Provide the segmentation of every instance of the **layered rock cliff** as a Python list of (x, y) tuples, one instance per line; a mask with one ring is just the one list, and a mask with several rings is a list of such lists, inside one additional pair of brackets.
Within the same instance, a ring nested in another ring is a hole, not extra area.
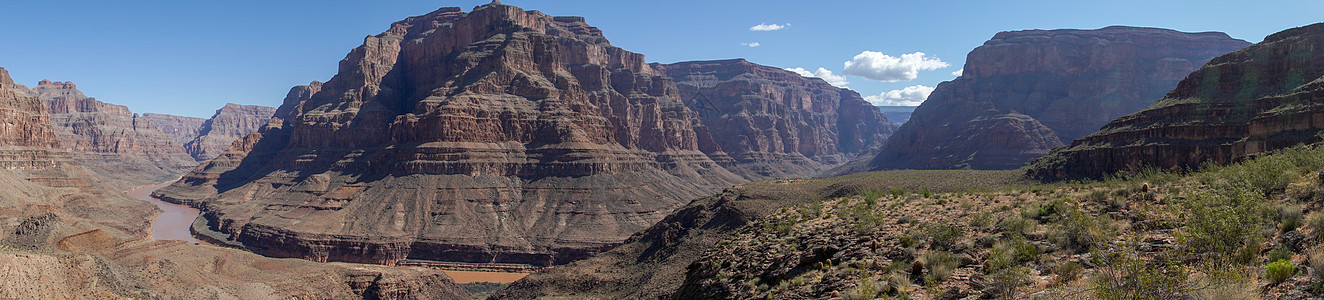
[(755, 64), (742, 59), (686, 62), (670, 64), (651, 64), (652, 68), (669, 76), (676, 81), (685, 104), (698, 115), (724, 153), (709, 153), (716, 158), (724, 154), (730, 156), (736, 162), (727, 169), (751, 179), (782, 178), (810, 176), (855, 158), (859, 154), (881, 144), (894, 129), (886, 117), (854, 91), (835, 87), (820, 79), (804, 77), (782, 69)]
[(1146, 107), (1176, 85), (1178, 81), (1213, 57), (1245, 47), (1248, 43), (1217, 32), (1185, 33), (1165, 29), (1114, 26), (1095, 30), (1030, 30), (999, 33), (969, 54), (961, 77), (938, 85), (928, 99), (915, 110), (909, 122), (901, 126), (869, 164), (868, 170), (899, 169), (1015, 169), (1063, 144), (1095, 131), (1106, 122)]
[(44, 102), (61, 148), (71, 153), (76, 161), (104, 178), (122, 183), (123, 187), (158, 182), (172, 175), (182, 173), (192, 168), (197, 164), (172, 137), (124, 106), (105, 103), (86, 96), (71, 82), (54, 82), (45, 79), (28, 92)]
[(39, 169), (52, 167), (61, 162), (67, 162), (71, 160), (68, 153), (57, 150), (59, 145), (54, 132), (50, 125), (50, 117), (41, 100), (29, 94), (26, 87), (13, 82), (7, 70), (0, 68), (0, 121), (5, 126), (0, 126), (0, 167), (7, 169)]
[(197, 127), (196, 136), (184, 145), (185, 150), (193, 157), (199, 161), (209, 160), (218, 156), (228, 148), (233, 142), (258, 129), (269, 121), (276, 109), (271, 107), (252, 105), (243, 105), (228, 103), (224, 107), (218, 109), (214, 115)]
[(1043, 179), (1059, 179), (1102, 176), (1121, 171), (1136, 171), (1146, 168), (1170, 169), (1177, 168), (1193, 169), (1206, 162), (1225, 164), (1254, 154), (1299, 144), (1320, 142), (1324, 121), (1324, 23), (1286, 30), (1266, 37), (1263, 42), (1216, 58), (1186, 77), (1165, 97), (1143, 110), (1114, 120), (1095, 133), (1083, 138), (1036, 161), (1028, 174)]
[(628, 235), (652, 224), (688, 201), (743, 181), (704, 154), (719, 149), (694, 112), (686, 108), (673, 81), (644, 63), (643, 56), (610, 45), (597, 28), (587, 25), (581, 17), (555, 17), (493, 2), (466, 13), (457, 8), (447, 8), (394, 23), (386, 33), (368, 37), (340, 63), (340, 73), (327, 82), (293, 88), (271, 121), (157, 196), (201, 207), (211, 228), (254, 251), (272, 256), (390, 264), (404, 258), (475, 262), (507, 262), (543, 265), (567, 262), (619, 243)]
[(155, 124), (162, 132), (169, 135), (182, 145), (187, 143), (197, 137), (202, 126), (208, 119), (192, 117), (171, 115), (167, 114), (143, 113), (139, 117)]

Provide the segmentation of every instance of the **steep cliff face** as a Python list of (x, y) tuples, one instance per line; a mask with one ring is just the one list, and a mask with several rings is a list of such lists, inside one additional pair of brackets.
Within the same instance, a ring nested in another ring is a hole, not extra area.
[(710, 153), (715, 158), (725, 154), (734, 159), (735, 164), (727, 168), (750, 179), (800, 177), (812, 175), (855, 158), (859, 154), (881, 144), (894, 129), (885, 116), (875, 109), (854, 91), (835, 87), (820, 79), (804, 77), (782, 69), (759, 65), (740, 59), (730, 60), (685, 62), (670, 64), (651, 64), (654, 69), (666, 74), (676, 81), (685, 104), (697, 114), (724, 154)]
[(0, 126), (0, 167), (7, 169), (40, 169), (54, 166), (58, 163), (71, 161), (68, 154), (57, 150), (59, 145), (54, 132), (50, 125), (50, 117), (41, 100), (29, 94), (26, 87), (14, 83), (6, 69), (0, 67), (0, 121), (5, 126)]
[(969, 54), (962, 77), (939, 85), (926, 101), (916, 109), (909, 122), (901, 126), (872, 161), (868, 169), (1015, 169), (1065, 143), (1091, 133), (1110, 120), (1146, 107), (1176, 85), (1180, 79), (1214, 57), (1249, 45), (1220, 32), (1186, 33), (1163, 29), (1114, 26), (1095, 30), (1031, 30), (999, 33)]
[(44, 80), (28, 92), (43, 101), (50, 114), (50, 120), (62, 149), (69, 151), (77, 162), (103, 177), (127, 186), (143, 184), (159, 181), (173, 174), (183, 173), (196, 165), (196, 161), (185, 153), (182, 146), (152, 123), (131, 112), (126, 106), (105, 103), (86, 96), (71, 82), (53, 82)]
[(198, 127), (196, 136), (184, 145), (185, 150), (192, 156), (199, 161), (209, 160), (218, 156), (228, 148), (233, 142), (258, 129), (269, 121), (276, 109), (271, 107), (252, 105), (243, 105), (228, 103)]
[(1101, 176), (1121, 171), (1135, 171), (1150, 167), (1163, 169), (1174, 168), (1193, 169), (1206, 162), (1224, 164), (1253, 154), (1303, 143), (1319, 142), (1324, 124), (1324, 23), (1286, 30), (1269, 36), (1261, 43), (1218, 57), (1183, 79), (1167, 96), (1143, 110), (1114, 120), (1095, 133), (1074, 142), (1068, 147), (1056, 151), (1036, 162), (1028, 174), (1044, 179), (1058, 179)]
[(554, 17), (493, 2), (466, 13), (453, 7), (397, 22), (385, 33), (365, 38), (364, 45), (350, 52), (331, 81), (293, 88), (270, 122), (158, 195), (202, 208), (210, 226), (254, 251), (269, 255), (317, 260), (391, 264), (403, 258), (477, 262), (508, 262), (544, 265), (565, 262), (610, 247), (692, 199), (745, 180), (710, 160), (702, 150), (716, 147), (695, 114), (685, 106), (673, 81), (644, 64), (642, 55), (611, 46), (601, 34), (578, 17)]
[(197, 137), (202, 126), (208, 119), (192, 117), (170, 115), (166, 114), (142, 113), (139, 117), (153, 123), (161, 131), (171, 136), (177, 142), (182, 145), (187, 143)]

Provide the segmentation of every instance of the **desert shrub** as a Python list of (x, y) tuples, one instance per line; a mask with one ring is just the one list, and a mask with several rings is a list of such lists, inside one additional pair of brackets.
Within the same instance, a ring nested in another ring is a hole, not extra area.
[(863, 191), (858, 195), (864, 199), (866, 206), (872, 207), (876, 205), (878, 199), (883, 197), (888, 194), (881, 190), (873, 189)]
[(860, 279), (856, 286), (846, 291), (842, 296), (845, 299), (874, 299), (884, 292), (885, 284), (881, 285), (879, 283), (873, 276), (865, 276)]
[(1073, 249), (1079, 251), (1086, 251), (1097, 244), (1111, 239), (1115, 234), (1112, 228), (1112, 221), (1108, 219), (1106, 215), (1095, 217), (1075, 207), (1069, 207), (1064, 209), (1062, 222), (1050, 228), (1050, 238), (1057, 244), (1066, 249)]
[(1067, 284), (1077, 279), (1083, 271), (1083, 266), (1079, 263), (1073, 261), (1069, 261), (1055, 266), (1054, 269), (1056, 276), (1054, 280), (1055, 285)]
[(904, 247), (908, 248), (913, 246), (917, 244), (917, 242), (912, 237), (908, 236), (904, 236), (899, 239), (899, 241), (902, 247)]
[(927, 271), (924, 275), (925, 285), (935, 285), (949, 278), (959, 264), (959, 261), (950, 253), (942, 251), (931, 251), (923, 256), (922, 260)]
[(1301, 225), (1303, 214), (1302, 208), (1300, 204), (1282, 204), (1277, 207), (1277, 214), (1279, 222), (1279, 229), (1285, 233), (1294, 230)]
[(1176, 263), (1162, 255), (1148, 262), (1139, 258), (1130, 250), (1112, 250), (1108, 251), (1096, 250), (1092, 254), (1092, 258), (1097, 267), (1092, 282), (1094, 286), (1094, 297), (1101, 299), (1183, 299), (1190, 290), (1187, 284), (1187, 272)]
[(985, 211), (976, 215), (976, 216), (972, 218), (970, 222), (970, 226), (977, 228), (985, 228), (991, 225), (992, 221), (992, 212)]
[(906, 191), (904, 189), (900, 188), (891, 188), (889, 191), (892, 196), (897, 197), (901, 197), (906, 195)]
[[(1228, 190), (1221, 190), (1217, 193), (1199, 192), (1193, 194), (1180, 204), (1184, 217), (1185, 225), (1173, 234), (1178, 243), (1187, 253), (1204, 255), (1208, 258), (1216, 258), (1241, 257), (1238, 252), (1246, 253), (1248, 248), (1258, 246), (1260, 228), (1264, 228), (1265, 214), (1262, 206), (1265, 198), (1259, 193), (1245, 187), (1228, 186)], [(1239, 263), (1249, 263), (1243, 260)]]
[(1268, 261), (1272, 262), (1280, 260), (1290, 260), (1293, 253), (1289, 250), (1282, 247), (1278, 247), (1269, 251), (1267, 255)]
[(955, 244), (956, 241), (964, 235), (964, 229), (955, 225), (938, 223), (936, 224), (931, 224), (924, 227), (924, 232), (927, 237), (930, 238), (934, 246), (938, 248), (948, 248)]
[(920, 192), (923, 196), (925, 198), (931, 198), (933, 194), (933, 192), (927, 187), (923, 187)]
[(1306, 256), (1307, 262), (1312, 268), (1310, 274), (1312, 278), (1312, 282), (1324, 282), (1324, 246), (1316, 247), (1306, 251)]
[(1299, 146), (1276, 151), (1271, 155), (1263, 155), (1240, 163), (1223, 166), (1205, 165), (1206, 171), (1198, 175), (1204, 182), (1216, 182), (1225, 181), (1235, 185), (1245, 186), (1264, 195), (1284, 191), (1288, 184), (1300, 178), (1302, 174), (1319, 170), (1324, 167), (1324, 148), (1312, 146)]
[(1018, 236), (1022, 236), (1034, 230), (1034, 228), (1037, 224), (1033, 221), (1016, 215), (1012, 215), (1002, 219), (997, 225), (999, 230), (1010, 235)]
[(1278, 260), (1265, 266), (1265, 278), (1274, 283), (1280, 283), (1295, 275), (1297, 271), (1296, 267), (1289, 260)]
[(1315, 212), (1306, 216), (1305, 220), (1305, 224), (1311, 231), (1311, 236), (1318, 238), (1324, 235), (1324, 213)]
[(990, 296), (1000, 299), (1015, 299), (1017, 289), (1031, 282), (1030, 273), (1030, 269), (1023, 266), (1014, 266), (994, 271), (986, 277), (986, 283)]

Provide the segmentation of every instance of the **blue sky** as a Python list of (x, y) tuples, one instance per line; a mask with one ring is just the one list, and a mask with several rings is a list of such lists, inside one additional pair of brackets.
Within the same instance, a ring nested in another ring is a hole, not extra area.
[[(969, 51), (1002, 30), (1071, 28), (1092, 29), (1115, 25), (1159, 27), (1191, 32), (1218, 31), (1255, 43), (1280, 30), (1324, 21), (1324, 1), (783, 1), (590, 1), (504, 0), (508, 4), (553, 15), (585, 16), (589, 24), (599, 27), (614, 45), (644, 54), (650, 62), (745, 58), (760, 64), (815, 72), (821, 67), (849, 82), (847, 86), (874, 100), (915, 98), (927, 88), (955, 77)], [(86, 94), (111, 103), (127, 105), (134, 111), (206, 117), (227, 102), (277, 106), (290, 86), (329, 79), (335, 73), (337, 62), (366, 36), (384, 32), (391, 22), (448, 6), (460, 6), (466, 11), (490, 1), (160, 1), (11, 1), (5, 4), (6, 15), (0, 19), (0, 33), (8, 37), (0, 50), (0, 66), (8, 69), (16, 81), (30, 86), (42, 79), (76, 82)], [(751, 28), (762, 23), (765, 30), (780, 26), (780, 30), (756, 31)], [(855, 61), (854, 72), (846, 72), (847, 61)]]

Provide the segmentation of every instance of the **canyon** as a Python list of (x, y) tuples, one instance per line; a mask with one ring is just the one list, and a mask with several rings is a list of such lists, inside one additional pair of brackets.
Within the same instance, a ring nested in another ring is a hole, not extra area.
[[(787, 175), (805, 176), (849, 159), (885, 139), (892, 126), (855, 93), (782, 70), (736, 61), (667, 65), (647, 65), (642, 55), (617, 48), (581, 17), (555, 17), (494, 2), (467, 12), (451, 7), (396, 22), (386, 32), (368, 37), (341, 62), (338, 74), (329, 80), (292, 88), (270, 122), (154, 196), (201, 208), (211, 236), (267, 256), (394, 265), (402, 259), (484, 263), (512, 263), (542, 266), (567, 263), (612, 247), (693, 199), (748, 180)], [(739, 126), (708, 127), (704, 112), (719, 116), (754, 115)], [(700, 112), (691, 107), (701, 89), (716, 107)], [(765, 122), (781, 124), (768, 131), (747, 125)], [(698, 80), (710, 77), (722, 81), (713, 86)]]
[[(79, 164), (75, 155), (62, 148), (59, 131), (52, 126), (46, 103), (23, 86), (13, 83), (7, 70), (0, 68), (0, 118), (6, 126), (0, 127), (0, 187), (7, 192), (0, 196), (0, 270), (0, 298), (92, 299), (97, 298), (349, 298), (373, 298), (412, 295), (422, 298), (464, 299), (470, 297), (443, 273), (427, 269), (341, 264), (329, 265), (297, 260), (270, 259), (239, 250), (146, 238), (149, 222), (157, 211), (152, 204), (128, 197)], [(99, 102), (81, 101), (82, 105), (95, 105)]]
[(210, 118), (204, 121), (196, 127), (195, 133), (185, 135), (190, 139), (182, 146), (187, 153), (198, 161), (205, 161), (217, 157), (229, 147), (231, 143), (254, 131), (265, 125), (275, 112), (275, 108), (271, 107), (255, 105), (243, 105), (231, 103), (227, 103)]
[(1225, 164), (1263, 153), (1304, 143), (1319, 143), (1324, 125), (1324, 106), (1318, 104), (1324, 95), (1324, 50), (1324, 24), (1314, 24), (1280, 32), (1269, 36), (1259, 43), (1214, 59), (1186, 77), (1166, 96), (1143, 110), (1114, 120), (1095, 133), (1077, 140), (1035, 162), (1026, 174), (1032, 177), (1051, 180), (1097, 178), (1121, 172), (1136, 172), (1148, 168), (1163, 170), (1195, 170), (1205, 163)]
[(1217, 32), (1187, 33), (1165, 29), (1113, 26), (1094, 30), (1031, 30), (1002, 32), (969, 53), (962, 74), (954, 80), (941, 83), (867, 164), (853, 164), (856, 169), (832, 172), (838, 174), (868, 170), (911, 169), (1016, 169), (1060, 146), (1091, 133), (1113, 119), (1145, 108), (1177, 85), (1178, 81), (1214, 57), (1245, 47), (1250, 44)]

